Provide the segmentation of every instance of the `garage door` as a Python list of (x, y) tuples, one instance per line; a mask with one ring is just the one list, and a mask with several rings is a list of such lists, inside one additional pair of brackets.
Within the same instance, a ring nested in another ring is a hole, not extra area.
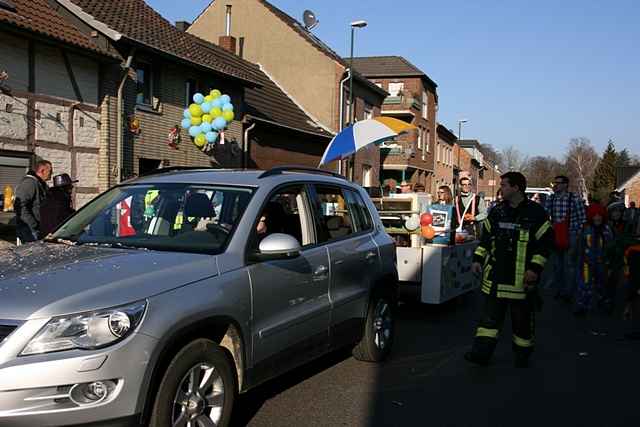
[(29, 160), (25, 158), (19, 158), (0, 156), (0, 195), (2, 195), (6, 185), (10, 185), (15, 192), (16, 187), (28, 170), (29, 164)]

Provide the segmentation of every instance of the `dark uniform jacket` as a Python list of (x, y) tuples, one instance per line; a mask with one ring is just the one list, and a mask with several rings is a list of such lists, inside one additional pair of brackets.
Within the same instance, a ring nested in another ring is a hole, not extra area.
[(488, 217), (482, 224), (483, 230), (481, 242), (474, 253), (474, 261), (484, 265), (482, 285), (482, 291), (487, 294), (495, 295), (499, 298), (518, 299), (525, 299), (526, 295), (523, 282), (525, 270), (535, 271), (540, 277), (554, 243), (553, 231), (546, 212), (538, 203), (525, 199), (515, 209), (506, 201), (495, 206), (491, 211)]
[(71, 196), (64, 188), (53, 188), (49, 191), (49, 195), (45, 201), (41, 206), (40, 217), (40, 225), (43, 236), (54, 231), (59, 225), (75, 212), (71, 205)]

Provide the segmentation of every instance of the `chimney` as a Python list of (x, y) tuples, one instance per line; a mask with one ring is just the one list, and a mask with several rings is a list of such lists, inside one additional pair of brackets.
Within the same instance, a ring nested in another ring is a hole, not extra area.
[(219, 37), (219, 46), (228, 51), (236, 55), (236, 41), (235, 37), (231, 36), (231, 13), (232, 5), (226, 5), (226, 16), (225, 35)]
[(189, 22), (185, 21), (176, 21), (175, 25), (177, 29), (185, 33), (191, 24)]

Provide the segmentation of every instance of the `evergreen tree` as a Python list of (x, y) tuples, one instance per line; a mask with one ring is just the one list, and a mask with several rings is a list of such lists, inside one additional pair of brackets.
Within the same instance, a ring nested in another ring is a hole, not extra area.
[(595, 198), (603, 202), (608, 200), (609, 193), (615, 189), (616, 175), (616, 166), (618, 162), (618, 154), (612, 141), (610, 140), (595, 170), (593, 181), (593, 189)]

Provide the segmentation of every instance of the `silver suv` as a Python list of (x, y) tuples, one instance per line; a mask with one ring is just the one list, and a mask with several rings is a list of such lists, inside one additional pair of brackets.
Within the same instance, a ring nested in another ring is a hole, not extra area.
[(364, 189), (328, 172), (302, 168), (278, 168), (268, 171), (164, 170), (110, 189), (85, 206), (44, 241), (0, 253), (0, 426), (108, 425), (195, 426), (228, 425), (236, 395), (338, 347), (353, 346), (356, 359), (381, 362), (392, 348), (397, 276), (394, 247)]

